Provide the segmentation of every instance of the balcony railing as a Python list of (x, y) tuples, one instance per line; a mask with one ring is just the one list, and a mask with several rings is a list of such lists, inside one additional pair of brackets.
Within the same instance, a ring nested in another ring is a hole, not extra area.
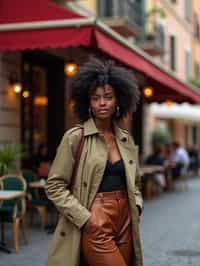
[(139, 31), (141, 31), (144, 25), (144, 15), (143, 0), (122, 0), (124, 1), (116, 0), (111, 0), (107, 1), (103, 0), (99, 0), (99, 17), (101, 17), (104, 21), (105, 22), (114, 29), (123, 35), (128, 36), (134, 35), (138, 34)]
[(142, 1), (132, 1), (129, 0), (125, 1), (118, 1), (119, 3), (117, 12), (117, 16), (120, 16), (127, 17), (128, 20), (130, 24), (135, 25), (136, 25), (139, 27), (143, 27), (144, 23), (144, 12), (142, 4)]
[(154, 25), (153, 29), (151, 32), (147, 33), (145, 33), (138, 38), (137, 41), (137, 45), (146, 52), (153, 56), (159, 55), (163, 55), (165, 51), (165, 37), (164, 28), (160, 25)]

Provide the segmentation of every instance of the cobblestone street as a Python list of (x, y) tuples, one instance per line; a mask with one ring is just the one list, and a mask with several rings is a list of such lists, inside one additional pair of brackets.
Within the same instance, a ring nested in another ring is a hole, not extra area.
[(176, 192), (166, 194), (152, 201), (146, 202), (142, 220), (141, 232), (143, 241), (144, 259), (144, 266), (184, 266), (189, 265), (196, 266), (200, 266), (200, 224), (199, 220), (200, 212), (200, 207), (199, 203), (200, 197), (200, 179), (195, 179), (189, 182), (189, 190), (185, 192), (176, 191)]
[[(141, 224), (141, 231), (144, 254), (144, 266), (184, 266), (189, 265), (196, 266), (200, 266), (200, 224), (199, 220), (200, 214), (200, 179), (194, 179), (189, 182), (189, 190), (186, 192), (175, 192), (163, 194), (161, 196), (150, 201), (146, 201)], [(48, 246), (52, 236), (40, 231), (38, 227), (36, 227), (28, 231), (29, 245), (27, 246), (23, 245), (22, 239), (20, 237), (20, 251), (18, 255), (14, 253), (10, 254), (5, 254), (0, 251), (0, 266), (41, 266), (45, 265), (45, 258), (47, 254)], [(11, 245), (11, 235), (6, 234), (8, 244)]]

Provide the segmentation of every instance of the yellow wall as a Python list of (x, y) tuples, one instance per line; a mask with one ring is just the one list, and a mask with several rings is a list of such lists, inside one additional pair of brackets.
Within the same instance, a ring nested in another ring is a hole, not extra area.
[(80, 0), (79, 3), (80, 4), (89, 10), (95, 13), (96, 15), (97, 7), (97, 0)]
[(148, 0), (150, 1), (146, 1), (146, 11), (147, 11), (154, 7), (155, 5), (155, 1), (153, 0)]
[[(192, 61), (199, 63), (200, 65), (200, 42), (195, 38), (194, 37), (193, 44), (193, 58), (194, 60)], [(197, 15), (200, 23), (200, 1), (198, 0), (193, 0), (193, 13)], [(194, 73), (194, 68), (193, 70), (193, 75)]]
[[(153, 32), (153, 25), (155, 18), (155, 16), (152, 16), (146, 23), (146, 31), (149, 32)], [(149, 0), (145, 2), (145, 13), (149, 13), (147, 12), (150, 11), (154, 6), (155, 8), (155, 0)]]

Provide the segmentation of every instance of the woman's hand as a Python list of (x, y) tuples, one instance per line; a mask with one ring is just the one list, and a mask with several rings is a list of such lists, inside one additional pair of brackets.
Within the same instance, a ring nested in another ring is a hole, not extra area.
[(86, 230), (90, 227), (91, 221), (91, 217), (90, 217), (83, 226), (83, 228), (82, 226), (83, 231), (88, 231)]

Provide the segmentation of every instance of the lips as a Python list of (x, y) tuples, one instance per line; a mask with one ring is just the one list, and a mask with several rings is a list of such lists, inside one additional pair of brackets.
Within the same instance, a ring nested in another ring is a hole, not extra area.
[(100, 114), (104, 114), (108, 112), (108, 109), (101, 109), (98, 111)]

